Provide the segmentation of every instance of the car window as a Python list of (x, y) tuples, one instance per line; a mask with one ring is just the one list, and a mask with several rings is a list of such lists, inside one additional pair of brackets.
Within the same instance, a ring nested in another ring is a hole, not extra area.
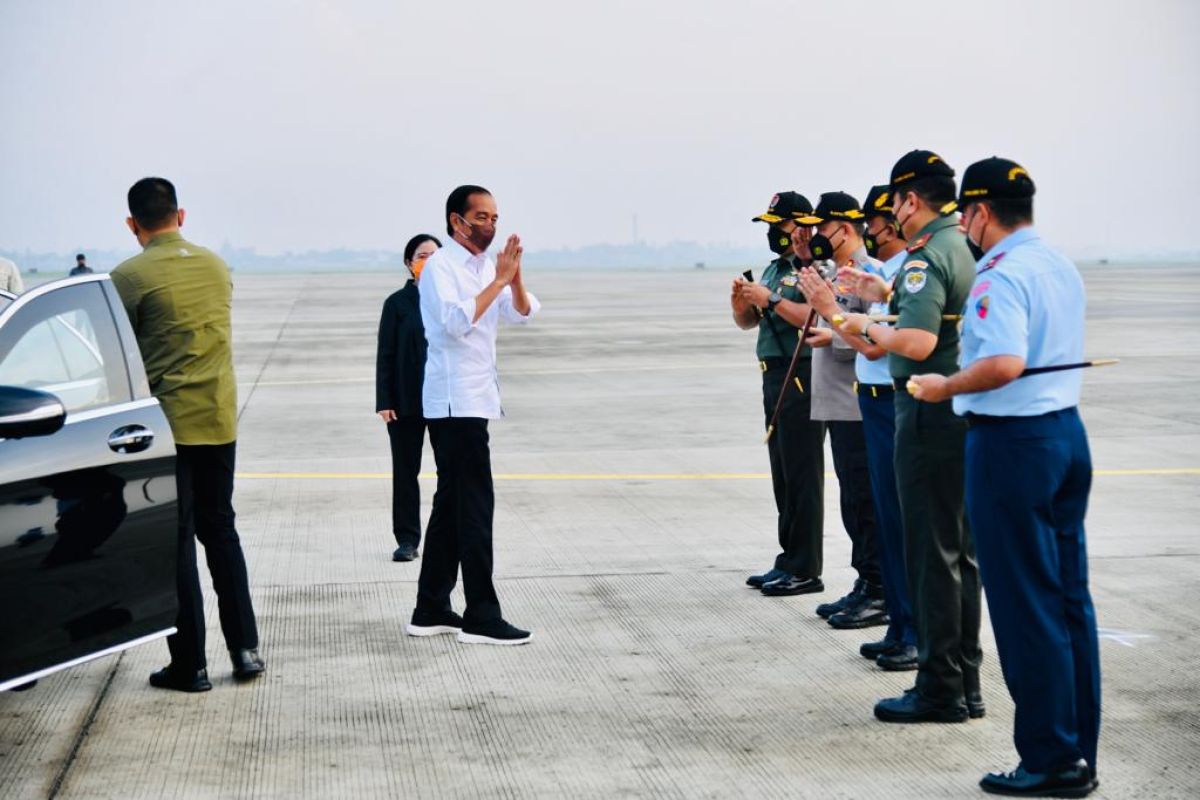
[(0, 384), (37, 388), (57, 395), (69, 413), (131, 400), (128, 378), (115, 324), (99, 283), (88, 283), (64, 287), (37, 298), (17, 312), (0, 330)]

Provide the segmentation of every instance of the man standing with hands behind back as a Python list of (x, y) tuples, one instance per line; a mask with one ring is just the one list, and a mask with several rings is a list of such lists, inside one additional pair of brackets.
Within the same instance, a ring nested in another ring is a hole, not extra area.
[[(502, 417), (496, 364), (496, 335), (499, 321), (522, 324), (539, 310), (538, 300), (524, 288), (521, 270), (522, 245), (516, 235), (510, 236), (495, 262), (485, 254), (495, 235), (498, 216), (495, 200), (484, 187), (468, 185), (455, 188), (446, 202), (447, 231), (452, 240), (429, 258), (421, 276), (420, 307), (428, 344), (423, 396), (423, 407), (437, 466), (438, 482), (427, 532), (416, 606), (406, 632), (414, 636), (457, 634), (459, 642), (515, 646), (529, 642), (531, 634), (504, 621), (492, 581), (494, 496), (487, 421)], [(452, 611), (449, 601), (461, 564), (466, 605), (462, 618)]]

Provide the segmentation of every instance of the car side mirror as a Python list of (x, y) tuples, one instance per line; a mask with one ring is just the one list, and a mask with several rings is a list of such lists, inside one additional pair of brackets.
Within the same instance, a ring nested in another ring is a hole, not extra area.
[(63, 427), (67, 412), (62, 402), (54, 394), (34, 389), (11, 386), (0, 386), (0, 438), (9, 439), (49, 435)]

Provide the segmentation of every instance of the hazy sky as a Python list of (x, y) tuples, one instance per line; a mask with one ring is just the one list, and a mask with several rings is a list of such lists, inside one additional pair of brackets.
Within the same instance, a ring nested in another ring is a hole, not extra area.
[(872, 183), (884, 182), (895, 158), (913, 147), (934, 149), (961, 172), (973, 160), (998, 153), (1027, 166), (1038, 186), (1039, 225), (1050, 238), (1077, 253), (1197, 250), (1195, 197), (1200, 188), (1200, 4), (1189, 0), (815, 3), (786, 0), (608, 0), (586, 3), (563, 0), (338, 0), (209, 0), (193, 3), (74, 0), (1, 0), (0, 10), (0, 250), (133, 247), (123, 224), (125, 191), (136, 178), (156, 173), (176, 181), (192, 238), (215, 246), (225, 241), (270, 252), (337, 247), (398, 249), (414, 231), (441, 231), (444, 196), (459, 182), (482, 183), (498, 197), (503, 233), (518, 231), (531, 249), (631, 241), (634, 213), (643, 239), (759, 244), (764, 230), (748, 222), (778, 189), (796, 189), (811, 197), (840, 188), (861, 197)]

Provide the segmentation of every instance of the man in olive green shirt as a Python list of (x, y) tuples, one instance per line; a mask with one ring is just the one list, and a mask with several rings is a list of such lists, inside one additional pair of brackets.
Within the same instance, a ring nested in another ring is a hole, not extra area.
[(236, 679), (254, 679), (266, 669), (257, 651), (259, 642), (245, 562), (234, 520), (232, 501), (236, 440), (236, 384), (232, 361), (230, 316), (232, 287), (228, 266), (212, 252), (184, 240), (179, 231), (186, 213), (178, 207), (174, 186), (163, 178), (144, 178), (129, 189), (129, 227), (144, 249), (142, 253), (120, 264), (111, 275), (135, 332), (152, 392), (161, 403), (176, 442), (179, 527), (177, 586), (179, 605), (177, 633), (168, 638), (172, 663), (149, 677), (153, 686), (193, 692), (211, 689), (206, 670), (204, 612), (196, 559), (195, 538), (203, 544), (219, 606), (219, 618)]
[[(908, 241), (908, 254), (891, 287), (889, 311), (899, 316), (894, 328), (871, 322), (863, 315), (848, 315), (842, 331), (865, 334), (888, 352), (888, 364), (895, 383), (896, 445), (894, 460), (904, 531), (907, 572), (917, 634), (918, 672), (915, 689), (897, 698), (883, 699), (874, 707), (877, 718), (891, 722), (959, 722), (985, 715), (979, 684), (981, 587), (972, 538), (964, 517), (965, 420), (954, 415), (950, 402), (919, 404), (906, 390), (907, 379), (916, 373), (952, 374), (958, 369), (959, 336), (957, 319), (944, 319), (944, 315), (960, 315), (975, 277), (975, 264), (954, 214), (956, 190), (953, 169), (933, 153), (917, 149), (903, 156), (892, 169), (893, 216)], [(886, 291), (879, 278), (862, 278), (858, 294), (880, 300)]]
[(746, 584), (774, 597), (823, 592), (822, 572), (823, 500), (823, 457), (824, 423), (810, 419), (811, 347), (803, 347), (792, 379), (785, 385), (788, 369), (809, 309), (798, 283), (799, 251), (809, 255), (805, 244), (811, 229), (798, 225), (796, 218), (812, 213), (812, 204), (802, 195), (791, 191), (775, 194), (767, 211), (752, 220), (768, 223), (768, 246), (779, 257), (768, 265), (758, 283), (740, 278), (734, 281), (730, 297), (735, 325), (745, 330), (758, 330), (756, 353), (762, 374), (764, 425), (769, 425), (781, 393), (784, 397), (774, 431), (767, 443), (777, 512), (777, 531), (780, 550), (770, 571), (748, 577)]

